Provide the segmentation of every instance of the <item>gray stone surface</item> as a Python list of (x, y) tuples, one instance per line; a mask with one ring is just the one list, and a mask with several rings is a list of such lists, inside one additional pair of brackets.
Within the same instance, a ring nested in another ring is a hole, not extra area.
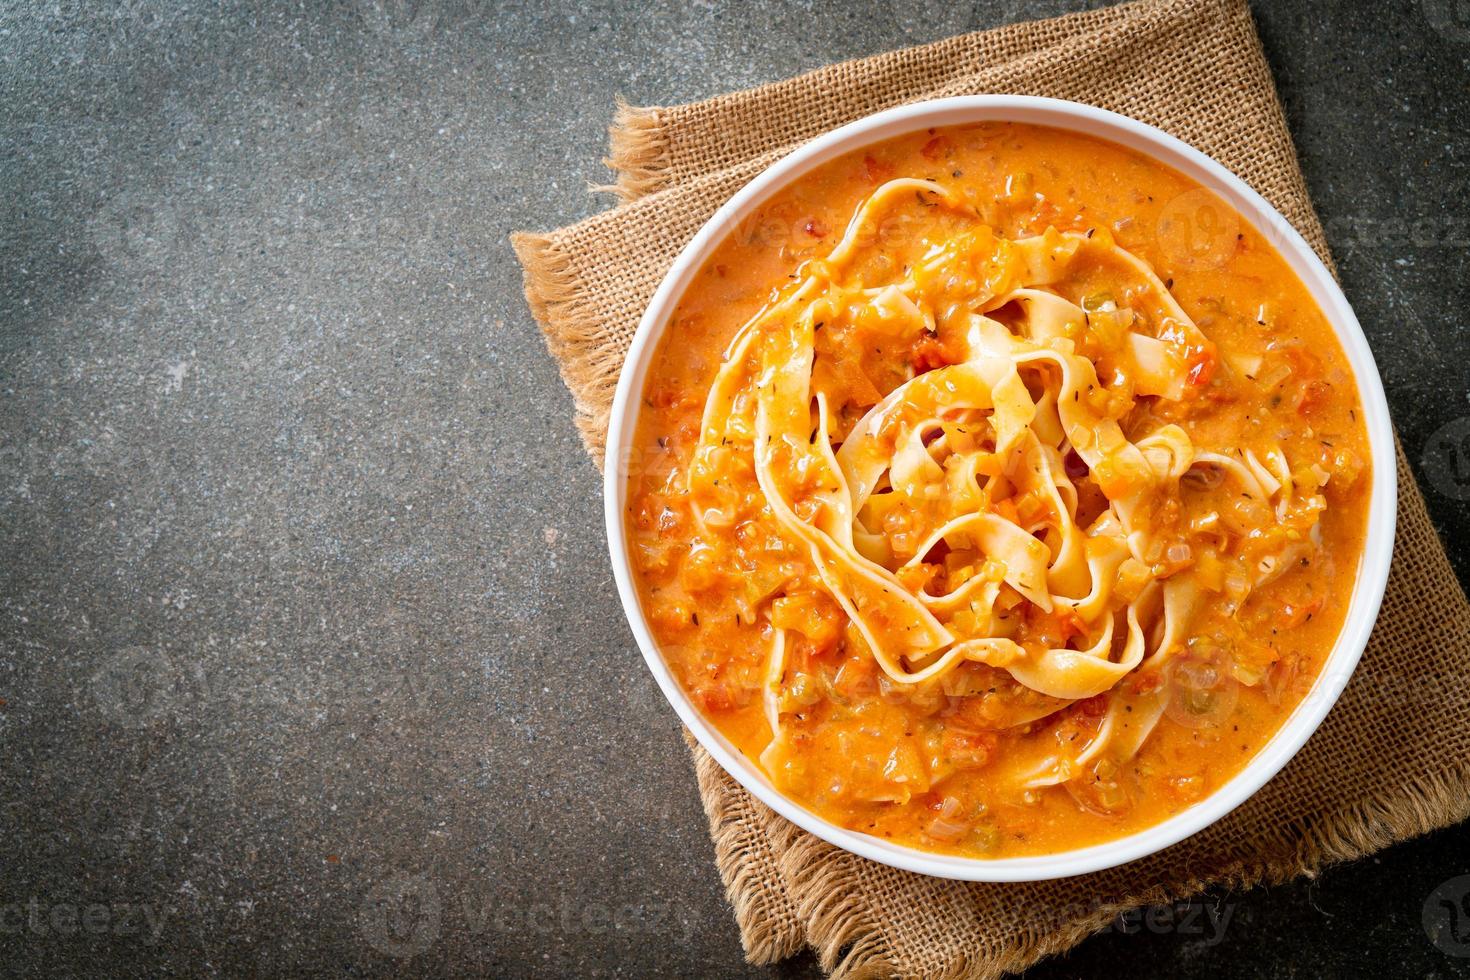
[[(524, 306), (507, 232), (562, 224), (593, 211), (611, 99), (674, 103), (964, 29), (1065, 10), (1067, 2), (657, 4), (644, 10), (603, 3), (466, 7), (392, 0), (278, 4), (62, 0), (0, 6), (0, 798), (0, 971), (82, 974), (335, 972), (734, 976), (762, 972), (743, 965), (677, 727), (640, 665), (612, 591), (600, 526), (598, 481), (570, 426), (570, 402)], [(1470, 20), (1453, 0), (1394, 6), (1322, 1), (1258, 6), (1263, 36), (1350, 294), (1377, 351), (1399, 424), (1463, 579), (1470, 571), (1470, 371), (1467, 367)], [(1231, 917), (1223, 936), (1156, 919), (1095, 939), (1034, 975), (1316, 975), (1379, 960), (1420, 976), (1466, 973), (1466, 932), (1425, 932), (1469, 868), (1462, 828), (1326, 874), (1319, 882), (1217, 897)], [(811, 974), (809, 958), (775, 972)]]

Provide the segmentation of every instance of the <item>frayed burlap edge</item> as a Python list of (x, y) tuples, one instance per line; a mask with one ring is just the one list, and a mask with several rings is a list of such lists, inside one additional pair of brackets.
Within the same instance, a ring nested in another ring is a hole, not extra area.
[(617, 176), (614, 184), (597, 186), (596, 190), (614, 193), (623, 201), (630, 201), (651, 193), (663, 186), (669, 165), (668, 144), (668, 128), (663, 107), (655, 106), (643, 107), (633, 106), (619, 97), (613, 122), (609, 127), (609, 155), (603, 162)]
[(586, 450), (600, 469), (603, 465), (606, 406), (594, 404), (585, 393), (615, 388), (626, 350), (601, 319), (597, 307), (581, 295), (568, 258), (549, 235), (522, 232), (510, 235), (511, 244), (523, 269), (523, 292), (562, 378), (571, 393), (575, 407), (574, 420)]
[[(695, 763), (696, 776), (716, 853), (716, 865), (735, 915), (747, 961), (756, 964), (773, 964), (796, 954), (807, 945), (807, 937), (801, 926), (801, 915), (782, 884), (761, 879), (758, 870), (773, 860), (770, 828), (778, 824), (790, 826), (748, 793), (734, 791), (733, 780), (687, 730), (684, 734)], [(764, 852), (760, 861), (751, 860), (755, 851)]]

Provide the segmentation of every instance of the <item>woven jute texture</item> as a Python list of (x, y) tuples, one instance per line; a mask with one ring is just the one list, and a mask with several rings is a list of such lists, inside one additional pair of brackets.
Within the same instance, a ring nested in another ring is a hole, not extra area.
[[(1313, 874), (1328, 862), (1356, 857), (1470, 816), (1470, 612), (1400, 451), (1400, 499), (1395, 557), (1381, 616), (1360, 666), (1324, 724), (1294, 761), (1247, 803), (1207, 830), (1150, 858), (1087, 877), (1030, 884), (964, 884), (909, 874), (853, 857), (795, 828), (748, 795), (691, 741), (691, 749), (722, 876), (752, 962), (772, 962), (811, 944), (827, 970), (846, 976), (993, 977), (1070, 947), (1132, 907), (1187, 898), (1210, 886), (1239, 886)], [(593, 458), (601, 460), (608, 411), (621, 361), (642, 311), (676, 254), (718, 206), (769, 163), (821, 132), (884, 108), (929, 98), (971, 93), (1022, 93), (1065, 98), (1114, 110), (1167, 130), (1212, 156), (1257, 188), (1330, 263), (1251, 18), (1242, 0), (1143, 0), (1137, 3), (1008, 27), (820, 69), (798, 78), (685, 106), (619, 109), (610, 136), (619, 206), (553, 233), (514, 235), (529, 302), (575, 400), (578, 426)]]

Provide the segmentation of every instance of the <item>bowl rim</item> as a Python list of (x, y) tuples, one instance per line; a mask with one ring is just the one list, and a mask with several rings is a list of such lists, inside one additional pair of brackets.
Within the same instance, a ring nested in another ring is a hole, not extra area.
[[(1084, 104), (1033, 96), (973, 95), (918, 102), (870, 115), (816, 137), (769, 166), (723, 204), (682, 250), (657, 289), (639, 323), (622, 368), (611, 410), (604, 469), (604, 515), (614, 578), (626, 618), (651, 673), (681, 721), (724, 770), (762, 802), (803, 829), (844, 850), (895, 868), (942, 878), (996, 882), (1040, 881), (1101, 871), (1148, 856), (1189, 837), (1227, 815), (1274, 777), (1316, 730), (1352, 676), (1373, 628), (1385, 589), (1394, 540), (1397, 492), (1395, 443), (1381, 379), (1363, 331), (1334, 277), (1293, 226), (1252, 188), (1219, 163), (1175, 137), (1137, 120)], [(1263, 747), (1232, 778), (1202, 800), (1156, 824), (1118, 839), (1062, 852), (996, 859), (973, 858), (919, 850), (837, 826), (779, 791), (761, 771), (699, 713), (660, 656), (633, 583), (624, 519), (629, 457), (639, 398), (654, 351), (682, 294), (709, 255), (741, 219), (775, 193), (821, 164), (852, 150), (924, 128), (986, 121), (1026, 123), (1074, 131), (1111, 141), (1173, 168), (1221, 198), (1269, 241), (1303, 283), (1331, 325), (1353, 369), (1363, 407), (1373, 469), (1364, 550), (1344, 624), (1312, 688)]]

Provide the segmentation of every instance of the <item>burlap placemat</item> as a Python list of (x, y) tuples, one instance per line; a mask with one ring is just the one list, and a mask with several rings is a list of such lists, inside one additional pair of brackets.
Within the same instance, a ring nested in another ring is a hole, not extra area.
[[(896, 975), (987, 977), (1023, 968), (1042, 956), (1067, 949), (1129, 908), (1186, 898), (1209, 886), (1289, 879), (1470, 816), (1470, 612), (1400, 450), (1400, 499), (1395, 559), (1379, 622), (1358, 671), (1325, 723), (1295, 760), (1245, 805), (1209, 829), (1153, 857), (1087, 877), (1033, 884), (963, 884), (908, 874), (846, 854), (786, 823), (738, 787), (699, 747), (691, 745), (722, 875), (751, 961), (771, 963), (810, 943), (827, 969), (843, 976)], [(979, 33), (818, 70), (798, 78), (685, 106), (617, 110), (610, 160), (624, 204), (556, 232), (513, 236), (530, 304), (576, 402), (579, 428), (593, 457), (601, 461), (607, 414), (622, 358), (643, 309), (675, 255), (719, 204), (770, 162), (822, 131), (886, 107), (945, 95), (992, 92), (1052, 95), (1115, 110), (1167, 130), (1214, 157), (1256, 187), (1330, 261), (1251, 19), (1243, 0), (1143, 0), (1137, 3)]]

